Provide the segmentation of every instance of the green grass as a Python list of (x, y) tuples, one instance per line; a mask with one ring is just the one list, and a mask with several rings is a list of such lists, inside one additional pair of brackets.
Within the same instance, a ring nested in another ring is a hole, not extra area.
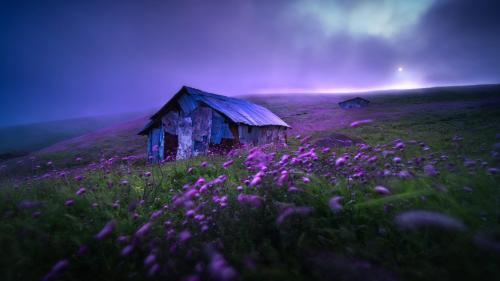
[[(425, 176), (419, 169), (411, 179), (373, 177), (364, 182), (357, 181), (349, 182), (340, 175), (335, 183), (323, 175), (332, 169), (326, 156), (320, 156), (311, 174), (298, 165), (292, 174), (303, 193), (291, 193), (277, 187), (271, 177), (266, 177), (261, 188), (245, 192), (258, 194), (264, 198), (264, 207), (257, 209), (244, 208), (236, 200), (236, 186), (242, 185), (241, 180), (254, 174), (245, 169), (243, 163), (245, 155), (235, 158), (235, 164), (226, 170), (220, 167), (227, 157), (200, 158), (157, 166), (115, 164), (112, 168), (89, 172), (80, 183), (71, 176), (49, 180), (4, 181), (0, 191), (0, 216), (1, 280), (40, 280), (57, 260), (70, 259), (71, 266), (61, 277), (68, 280), (142, 280), (148, 274), (142, 263), (150, 246), (140, 246), (130, 258), (119, 257), (122, 246), (114, 240), (120, 234), (131, 235), (146, 221), (150, 213), (171, 201), (186, 183), (194, 183), (200, 176), (211, 180), (224, 173), (228, 178), (218, 192), (229, 196), (228, 206), (212, 214), (211, 209), (216, 207), (208, 197), (204, 213), (211, 214), (213, 223), (206, 233), (197, 232), (192, 224), (182, 225), (183, 211), (169, 210), (154, 227), (150, 243), (157, 243), (160, 258), (168, 265), (169, 274), (160, 279), (175, 280), (193, 274), (197, 263), (208, 265), (206, 244), (214, 244), (244, 280), (386, 280), (393, 276), (401, 280), (494, 280), (500, 276), (500, 253), (479, 248), (473, 241), (479, 232), (498, 232), (500, 228), (500, 193), (498, 176), (488, 174), (485, 167), (467, 168), (463, 166), (464, 159), (481, 159), (488, 162), (488, 167), (498, 167), (499, 163), (489, 155), (500, 131), (500, 110), (491, 108), (434, 113), (424, 112), (397, 120), (382, 120), (357, 128), (346, 128), (339, 132), (362, 139), (371, 145), (391, 143), (395, 139), (422, 141), (432, 149), (426, 153), (417, 145), (407, 145), (407, 149), (398, 155), (406, 161), (418, 156), (445, 155), (449, 158), (436, 164), (440, 174), (435, 177)], [(412, 232), (400, 229), (394, 223), (394, 217), (402, 211), (422, 209), (443, 213), (463, 221), (468, 228), (462, 232), (427, 228)], [(165, 239), (154, 240), (154, 236), (162, 237), (166, 234), (161, 223), (171, 219), (177, 232), (188, 227), (195, 236), (186, 244), (179, 245), (175, 253), (169, 253), (171, 242)], [(311, 206), (314, 211), (308, 215), (295, 215), (278, 227), (276, 221), (281, 203), (292, 203), (298, 206)], [(111, 240), (98, 242), (93, 238), (111, 218), (119, 221)], [(22, 200), (41, 201), (39, 218), (32, 218), (32, 210), (24, 210), (17, 207)], [(334, 214), (328, 207), (328, 200), (335, 195), (344, 196), (344, 210)], [(134, 220), (128, 206), (144, 197), (146, 204), (135, 209), (140, 218)], [(392, 194), (384, 197), (372, 192), (375, 185), (383, 185), (391, 188)], [(90, 249), (87, 255), (78, 258), (75, 254), (80, 244), (87, 244)], [(278, 156), (295, 150), (300, 144), (293, 139), (290, 147), (277, 152)], [(73, 194), (81, 186), (87, 187), (87, 193), (80, 198)], [(68, 198), (75, 198), (75, 205), (69, 208), (63, 205)], [(148, 181), (138, 175), (150, 170), (153, 175)], [(336, 148), (336, 153), (353, 152), (355, 148)], [(308, 185), (298, 180), (306, 173), (311, 180)], [(313, 135), (312, 142), (330, 132), (322, 132)], [(464, 138), (460, 143), (450, 141), (456, 134)], [(380, 161), (373, 169), (380, 169), (389, 159)], [(120, 208), (114, 209), (111, 204), (120, 199)], [(209, 161), (209, 168), (200, 168), (202, 161)], [(120, 186), (121, 179), (128, 179), (129, 185)], [(255, 269), (247, 264), (249, 259), (254, 261)], [(473, 192), (464, 192), (464, 186), (472, 188)], [(188, 167), (194, 167), (192, 173), (187, 173)], [(91, 203), (98, 203), (98, 208), (92, 208)], [(207, 273), (201, 273), (201, 278), (208, 278)], [(108, 182), (113, 182), (113, 189), (108, 187)], [(452, 163), (454, 171), (447, 170)]]

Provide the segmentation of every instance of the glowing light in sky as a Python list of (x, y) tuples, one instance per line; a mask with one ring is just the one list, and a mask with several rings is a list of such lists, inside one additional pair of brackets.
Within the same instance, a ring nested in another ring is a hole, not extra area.
[(404, 70), (403, 67), (398, 67), (397, 71), (398, 69), (398, 72), (402, 72)]

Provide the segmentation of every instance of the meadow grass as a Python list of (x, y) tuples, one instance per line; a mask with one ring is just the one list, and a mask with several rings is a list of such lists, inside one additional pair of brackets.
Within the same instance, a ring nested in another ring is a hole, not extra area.
[[(490, 108), (441, 112), (424, 112), (395, 120), (379, 120), (363, 126), (335, 131), (363, 140), (373, 148), (365, 151), (357, 147), (334, 147), (328, 152), (314, 146), (314, 141), (332, 132), (317, 132), (310, 140), (292, 139), (288, 148), (277, 149), (263, 148), (254, 164), (249, 157), (253, 152), (239, 151), (232, 155), (205, 157), (156, 165), (145, 164), (143, 160), (126, 159), (104, 160), (77, 171), (60, 169), (38, 179), (4, 180), (0, 192), (0, 214), (1, 280), (38, 280), (44, 278), (70, 280), (141, 280), (145, 279), (182, 280), (480, 280), (495, 280), (500, 274), (499, 263), (500, 199), (499, 178), (491, 168), (498, 167), (494, 146), (500, 139), (500, 110)], [(409, 210), (426, 210), (441, 214), (463, 223), (464, 229), (449, 229), (436, 223), (411, 230), (395, 223), (395, 217)], [(113, 219), (117, 224), (106, 239), (96, 239), (96, 235)], [(342, 196), (342, 209), (331, 209), (328, 201), (335, 196)], [(352, 160), (360, 152), (379, 158), (374, 162)], [(64, 258), (70, 265), (51, 275), (53, 265)], [(206, 193), (200, 192), (199, 178), (214, 182)], [(375, 185), (387, 187), (391, 194), (382, 196), (374, 190)], [(282, 187), (277, 182), (283, 169), (290, 174)], [(303, 160), (279, 164), (284, 154)], [(149, 221), (153, 228), (143, 235), (136, 231)], [(335, 165), (336, 159), (348, 155), (349, 165)], [(248, 204), (240, 198), (240, 194), (254, 195), (256, 199)], [(435, 175), (425, 174), (424, 165), (430, 165), (439, 172)], [(144, 262), (149, 255), (154, 255), (158, 268)], [(353, 177), (353, 169), (359, 166), (366, 175)], [(198, 221), (186, 213), (190, 210), (205, 217)], [(392, 147), (399, 142), (405, 142), (405, 148), (399, 150)], [(134, 247), (131, 253), (122, 253), (127, 244)], [(261, 183), (251, 184), (262, 170)], [(222, 164), (230, 159), (235, 162), (225, 169)], [(193, 190), (200, 194), (188, 199), (188, 193)], [(87, 191), (79, 196), (74, 193), (82, 187)], [(304, 156), (313, 147), (318, 159), (311, 154)], [(156, 219), (151, 217), (157, 210), (163, 210)], [(424, 157), (423, 164), (418, 165), (416, 157)], [(409, 177), (399, 175), (400, 171), (409, 171)], [(394, 155), (382, 156), (383, 151), (392, 151)], [(385, 168), (391, 175), (381, 176)], [(75, 204), (64, 205), (71, 198)], [(395, 164), (393, 157), (402, 158)]]

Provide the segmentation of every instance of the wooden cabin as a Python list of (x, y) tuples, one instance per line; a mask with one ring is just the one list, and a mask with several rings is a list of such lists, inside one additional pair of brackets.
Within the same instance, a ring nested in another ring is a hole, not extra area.
[(359, 108), (366, 107), (370, 102), (367, 100), (360, 97), (354, 97), (356, 98), (349, 99), (338, 103), (341, 108), (346, 109)]
[(286, 131), (290, 126), (277, 116), (266, 108), (244, 100), (205, 92), (191, 87), (184, 86), (157, 112), (150, 117), (150, 121), (139, 134), (148, 136), (147, 149), (149, 158), (153, 161), (160, 161), (166, 159), (186, 159), (194, 156), (205, 155), (211, 152), (223, 151), (242, 144), (253, 145), (260, 145), (272, 143), (286, 143)]

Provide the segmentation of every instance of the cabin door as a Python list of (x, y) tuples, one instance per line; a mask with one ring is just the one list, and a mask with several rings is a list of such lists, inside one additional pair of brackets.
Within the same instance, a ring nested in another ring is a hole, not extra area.
[(154, 128), (150, 133), (149, 140), (148, 155), (153, 158), (151, 160), (156, 163), (162, 160), (164, 155), (163, 154), (164, 137), (162, 128)]

